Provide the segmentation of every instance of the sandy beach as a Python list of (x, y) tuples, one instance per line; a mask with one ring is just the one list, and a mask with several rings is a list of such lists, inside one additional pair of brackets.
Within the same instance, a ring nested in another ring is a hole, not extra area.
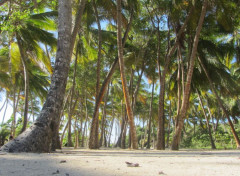
[[(110, 150), (100, 149), (102, 150), (74, 149), (65, 149), (52, 153), (37, 154), (35, 153), (0, 153), (0, 176), (46, 176), (50, 175), (63, 176), (123, 176), (154, 176), (158, 175), (179, 176), (240, 176), (240, 151), (234, 150), (215, 151), (199, 150), (187, 150), (172, 152), (174, 151), (138, 150), (124, 150), (118, 149)], [(130, 162), (134, 164), (138, 163), (140, 167), (128, 167), (125, 162)]]

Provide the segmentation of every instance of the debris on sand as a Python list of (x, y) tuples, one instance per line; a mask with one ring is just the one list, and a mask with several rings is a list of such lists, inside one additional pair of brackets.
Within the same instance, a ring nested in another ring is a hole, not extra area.
[(125, 162), (127, 165), (127, 167), (139, 167), (139, 164), (137, 163)]

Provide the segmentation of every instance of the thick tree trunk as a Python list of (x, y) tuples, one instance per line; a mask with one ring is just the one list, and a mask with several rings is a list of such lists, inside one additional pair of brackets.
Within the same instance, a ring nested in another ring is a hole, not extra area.
[(175, 134), (173, 138), (172, 146), (172, 150), (178, 150), (181, 138), (181, 134), (183, 127), (184, 123), (184, 119), (187, 112), (189, 102), (191, 83), (194, 66), (194, 63), (197, 51), (198, 43), (200, 34), (204, 20), (206, 13), (208, 0), (204, 0), (201, 13), (196, 31), (195, 37), (194, 39), (193, 46), (190, 58), (190, 63), (187, 75), (187, 78), (184, 93), (181, 109), (179, 116), (178, 126), (176, 130)]
[(39, 116), (34, 124), (24, 132), (16, 138), (12, 140), (2, 147), (0, 151), (15, 152), (50, 152), (52, 140), (53, 130), (53, 122), (60, 118), (60, 114), (64, 97), (67, 80), (69, 70), (70, 60), (71, 29), (72, 21), (71, 0), (59, 0), (58, 29), (58, 47), (56, 57), (55, 68), (52, 77), (51, 85), (48, 94), (46, 101)]
[(227, 119), (233, 134), (236, 144), (237, 148), (240, 149), (240, 140), (236, 131), (233, 124), (227, 111), (223, 104), (223, 103), (216, 90), (214, 87), (214, 85), (211, 78), (210, 77), (208, 72), (200, 57), (198, 57), (199, 62), (205, 73), (205, 75), (206, 75), (211, 87), (211, 89), (217, 99), (217, 101), (223, 112)]
[(147, 147), (147, 149), (150, 149), (150, 145), (151, 141), (150, 142), (151, 138), (151, 130), (152, 116), (152, 111), (153, 107), (152, 109), (153, 104), (154, 90), (154, 82), (152, 82), (152, 92), (150, 105), (149, 116), (148, 131)]
[[(85, 5), (86, 0), (81, 0), (79, 3), (77, 13), (75, 19), (74, 27), (71, 34), (71, 41), (69, 50), (70, 52), (70, 58), (71, 58), (73, 51), (75, 43), (75, 40), (79, 30), (80, 30), (81, 25), (82, 17), (84, 11)], [(52, 150), (54, 151), (55, 149), (59, 149), (62, 148), (58, 145), (60, 140), (59, 139), (59, 130), (60, 120), (59, 118), (55, 118), (57, 119), (52, 122), (53, 135), (52, 142)]]
[(131, 105), (129, 95), (125, 73), (125, 68), (123, 58), (123, 49), (121, 33), (122, 24), (121, 13), (121, 0), (117, 0), (117, 36), (118, 52), (120, 71), (123, 89), (124, 97), (126, 104), (127, 111), (129, 122), (131, 134), (131, 144), (133, 149), (138, 149), (137, 138), (136, 133), (136, 129), (135, 127), (133, 114)]
[(216, 148), (212, 135), (211, 128), (209, 124), (209, 121), (204, 108), (202, 99), (198, 90), (197, 91), (197, 92), (199, 100), (200, 105), (202, 109), (203, 113), (205, 117), (206, 122), (208, 129), (208, 131), (211, 143), (211, 147), (212, 149), (216, 149)]

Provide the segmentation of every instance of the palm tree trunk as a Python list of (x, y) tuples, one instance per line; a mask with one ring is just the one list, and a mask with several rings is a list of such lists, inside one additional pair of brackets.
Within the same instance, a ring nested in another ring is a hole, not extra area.
[[(191, 16), (194, 7), (192, 7), (183, 25), (179, 31), (177, 35), (176, 41), (174, 45), (169, 51), (167, 56), (166, 57), (165, 62), (164, 69), (161, 74), (161, 72), (159, 63), (158, 63), (159, 71), (160, 88), (159, 99), (158, 118), (158, 122), (157, 141), (157, 150), (164, 150), (165, 148), (165, 130), (164, 125), (165, 121), (164, 110), (164, 105), (165, 87), (166, 77), (169, 67), (168, 67), (170, 63), (171, 59), (171, 57), (174, 53), (176, 49), (179, 44), (179, 39), (183, 32)], [(158, 29), (158, 40), (160, 40), (160, 36), (159, 31)], [(158, 62), (159, 62), (159, 56), (158, 58)], [(160, 43), (160, 42), (161, 41), (157, 42)], [(159, 45), (158, 48), (160, 47)]]
[[(75, 91), (76, 79), (77, 65), (78, 55), (79, 54), (76, 54), (74, 66), (73, 81), (71, 91), (71, 95), (69, 105), (68, 121), (69, 126), (68, 127), (68, 147), (72, 147), (73, 145), (71, 135), (71, 127), (72, 113), (75, 107), (77, 102), (77, 97), (74, 104), (73, 103), (73, 98), (75, 95)], [(77, 53), (78, 53), (78, 49), (77, 48)]]
[(25, 95), (24, 104), (24, 110), (23, 125), (20, 133), (22, 133), (26, 130), (27, 126), (28, 118), (28, 101), (29, 95), (28, 97), (29, 91), (29, 77), (27, 69), (26, 56), (24, 52), (25, 52), (23, 47), (23, 43), (21, 42), (23, 42), (18, 34), (17, 35), (17, 41), (21, 57), (21, 61), (23, 66), (24, 72), (24, 97)]
[(150, 105), (149, 116), (148, 131), (147, 147), (147, 149), (150, 149), (151, 131), (152, 116), (152, 111), (153, 107), (152, 109), (153, 104), (154, 90), (154, 80), (152, 83), (152, 92)]
[(123, 56), (123, 49), (121, 33), (122, 24), (121, 17), (121, 0), (117, 0), (117, 34), (118, 52), (119, 62), (121, 78), (122, 82), (124, 98), (126, 103), (127, 112), (130, 126), (131, 136), (131, 144), (133, 149), (137, 149), (138, 148), (136, 132), (136, 128), (135, 127), (133, 114), (131, 106), (127, 84), (124, 67)]
[(8, 93), (6, 96), (6, 106), (4, 102), (5, 108), (4, 113), (2, 118), (2, 122), (1, 125), (3, 125), (5, 119), (6, 113), (8, 106)]
[(110, 122), (109, 133), (108, 140), (107, 147), (110, 147), (111, 142), (111, 138), (113, 129), (113, 126), (115, 118), (113, 116), (111, 123)]
[(194, 63), (197, 51), (198, 43), (200, 34), (204, 20), (207, 8), (208, 0), (204, 0), (201, 13), (196, 31), (195, 37), (194, 39), (193, 46), (190, 58), (190, 63), (188, 71), (187, 77), (184, 94), (182, 103), (181, 110), (179, 116), (178, 126), (176, 130), (175, 134), (173, 138), (172, 146), (172, 150), (178, 150), (181, 138), (181, 132), (183, 128), (184, 123), (184, 119), (188, 108), (190, 93), (191, 83), (194, 66)]
[(170, 100), (169, 111), (169, 118), (168, 127), (167, 140), (167, 144), (166, 145), (168, 149), (169, 146), (170, 132), (171, 126), (171, 118), (172, 120), (171, 113), (171, 102)]
[(108, 87), (107, 94), (105, 96), (104, 101), (103, 114), (101, 122), (101, 135), (99, 145), (100, 148), (103, 144), (104, 134), (105, 129), (104, 131), (105, 125), (106, 113), (107, 101), (109, 93), (109, 84)]
[(211, 87), (211, 89), (217, 99), (217, 101), (219, 105), (223, 111), (223, 112), (227, 119), (233, 134), (236, 144), (237, 148), (240, 149), (240, 142), (237, 132), (235, 130), (234, 126), (226, 109), (224, 106), (222, 101), (218, 95), (216, 89), (215, 90), (214, 85), (211, 79), (207, 70), (200, 57), (198, 57), (199, 62), (205, 73), (205, 75), (206, 75)]
[[(98, 97), (96, 97), (96, 101), (94, 109), (93, 118), (94, 119), (98, 118), (99, 108), (102, 101), (107, 88), (107, 86), (109, 83), (113, 74), (115, 71), (118, 65), (118, 57), (116, 57), (105, 79), (102, 84), (101, 88), (99, 92)], [(127, 26), (127, 28), (124, 35), (123, 40), (122, 38), (123, 46), (124, 46), (127, 39), (127, 37), (131, 27), (133, 16), (133, 12), (131, 12), (131, 14), (129, 22)], [(94, 149), (96, 145), (89, 145), (89, 148)], [(94, 134), (94, 133), (97, 134), (95, 132), (90, 132), (91, 135), (91, 133)], [(94, 129), (96, 128), (91, 128), (91, 130)]]
[(66, 131), (68, 128), (68, 126), (69, 122), (67, 120), (67, 122), (62, 133), (61, 138), (60, 145), (62, 146), (63, 141)]
[(55, 67), (52, 77), (51, 85), (48, 94), (46, 101), (44, 104), (41, 112), (34, 124), (28, 129), (16, 138), (3, 146), (0, 150), (10, 152), (49, 152), (51, 148), (52, 137), (53, 133), (53, 122), (60, 118), (60, 114), (63, 102), (69, 69), (71, 55), (70, 51), (71, 37), (72, 15), (71, 0), (59, 0), (58, 28), (58, 47), (56, 56)]
[(134, 111), (136, 103), (138, 93), (140, 86), (141, 81), (142, 79), (143, 73), (145, 69), (145, 63), (143, 60), (141, 72), (138, 78), (138, 80), (136, 84), (135, 91), (134, 89), (133, 96), (132, 105), (133, 111)]
[[(93, 0), (93, 4), (94, 14), (97, 22), (98, 30), (98, 53), (97, 66), (96, 83), (96, 99), (95, 104), (97, 104), (97, 98), (99, 94), (100, 86), (100, 77), (101, 61), (101, 57), (102, 43), (101, 26), (98, 14), (98, 12), (95, 0)], [(92, 149), (96, 149), (100, 147), (101, 145), (99, 146), (98, 134), (99, 132), (99, 118), (98, 111), (96, 115), (92, 120), (91, 129), (90, 133), (89, 144), (89, 148)]]
[(212, 135), (211, 128), (209, 124), (209, 120), (208, 119), (204, 108), (202, 99), (198, 90), (197, 89), (197, 93), (199, 100), (200, 105), (202, 109), (203, 113), (205, 117), (206, 122), (208, 129), (208, 131), (211, 143), (211, 147), (212, 149), (216, 149), (216, 148)]
[(124, 108), (125, 110), (124, 117), (125, 119), (124, 120), (123, 129), (121, 137), (121, 148), (124, 149), (126, 148), (126, 140), (127, 126), (128, 122), (127, 117), (126, 107)]
[(87, 131), (87, 127), (88, 117), (88, 110), (87, 97), (87, 93), (85, 88), (85, 122), (82, 134), (82, 147), (84, 147), (85, 135), (85, 131)]
[[(70, 59), (71, 59), (75, 43), (75, 40), (79, 30), (80, 30), (81, 26), (81, 23), (84, 10), (85, 6), (85, 4), (86, 0), (80, 0), (79, 3), (77, 13), (75, 18), (74, 27), (71, 34), (70, 41), (70, 45), (69, 52), (70, 50), (70, 55), (69, 59)], [(52, 122), (53, 135), (52, 140), (52, 150), (54, 151), (55, 149), (59, 149), (62, 148), (58, 145), (60, 141), (59, 139), (59, 135), (60, 115), (59, 117), (54, 119)], [(69, 64), (70, 64), (70, 60), (69, 60)]]

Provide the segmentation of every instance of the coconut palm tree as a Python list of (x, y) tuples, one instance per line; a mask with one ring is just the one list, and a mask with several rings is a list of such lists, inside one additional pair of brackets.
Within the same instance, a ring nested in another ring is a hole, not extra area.
[(58, 49), (56, 60), (55, 69), (52, 78), (50, 89), (48, 94), (47, 99), (39, 116), (35, 123), (27, 130), (16, 138), (16, 139), (8, 143), (1, 148), (1, 150), (12, 152), (20, 151), (43, 152), (49, 152), (51, 148), (50, 147), (52, 140), (52, 132), (52, 122), (54, 118), (60, 115), (59, 110), (61, 109), (64, 95), (70, 60), (71, 33), (72, 33), (71, 27), (72, 25), (71, 18), (72, 20), (71, 5), (71, 1), (59, 0), (59, 13), (58, 20), (59, 18)]
[(190, 90), (192, 77), (194, 66), (195, 57), (196, 57), (198, 43), (200, 34), (203, 24), (207, 9), (208, 0), (204, 0), (202, 7), (202, 11), (200, 16), (194, 40), (190, 58), (190, 63), (187, 75), (187, 79), (186, 81), (184, 94), (181, 108), (180, 113), (178, 120), (178, 126), (175, 133), (172, 144), (172, 150), (178, 150), (181, 137), (181, 132), (184, 124), (184, 120), (188, 107), (190, 94)]

